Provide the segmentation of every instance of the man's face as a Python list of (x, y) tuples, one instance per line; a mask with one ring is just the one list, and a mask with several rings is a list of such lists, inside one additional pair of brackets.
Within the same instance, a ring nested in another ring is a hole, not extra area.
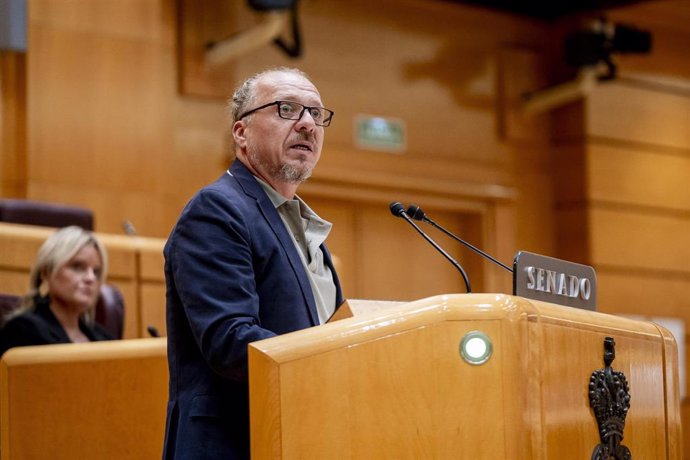
[[(323, 144), (324, 128), (316, 125), (310, 114), (306, 111), (299, 120), (290, 120), (279, 118), (275, 105), (262, 109), (235, 123), (233, 133), (237, 146), (250, 165), (251, 169), (270, 184), (279, 183), (299, 184), (308, 178), (319, 159)], [(303, 77), (292, 73), (274, 72), (266, 75), (256, 82), (256, 90), (253, 103), (247, 110), (278, 100), (298, 102), (306, 106), (323, 106), (319, 93), (313, 84)]]

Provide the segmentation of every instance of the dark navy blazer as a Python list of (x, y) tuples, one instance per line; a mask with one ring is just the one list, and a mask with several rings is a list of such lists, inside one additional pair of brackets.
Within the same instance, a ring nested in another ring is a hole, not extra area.
[[(167, 297), (166, 309), (170, 382), (164, 453), (164, 459), (232, 459), (249, 457), (249, 420), (247, 370), (247, 347), (250, 342), (314, 326), (319, 324), (315, 301), (305, 269), (292, 239), (274, 206), (258, 182), (242, 163), (235, 161), (228, 172), (195, 195), (183, 211), (164, 248)], [(344, 297), (326, 245), (321, 245), (325, 261), (331, 270), (337, 290), (336, 301), (339, 306)]]
[[(0, 331), (0, 356), (10, 348), (24, 346), (72, 343), (67, 333), (49, 307), (50, 301), (48, 297), (37, 298), (35, 309), (21, 314), (10, 319)], [(113, 340), (114, 339), (101, 325), (94, 323), (90, 325), (80, 318), (79, 323), (80, 330), (91, 341)]]

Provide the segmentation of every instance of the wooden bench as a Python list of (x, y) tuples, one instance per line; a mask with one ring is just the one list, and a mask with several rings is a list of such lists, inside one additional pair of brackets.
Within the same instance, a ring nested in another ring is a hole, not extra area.
[(0, 456), (1, 460), (18, 459), (149, 459), (160, 458), (163, 444), (168, 386), (168, 376), (165, 338), (151, 338), (79, 344), (50, 345), (14, 348), (6, 352), (0, 361)]

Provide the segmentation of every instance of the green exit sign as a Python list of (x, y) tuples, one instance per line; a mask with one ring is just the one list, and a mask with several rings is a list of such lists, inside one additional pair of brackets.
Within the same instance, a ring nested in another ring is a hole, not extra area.
[(367, 116), (358, 116), (355, 120), (355, 143), (359, 148), (386, 151), (396, 153), (403, 153), (405, 149), (406, 139), (405, 124), (403, 120), (390, 118)]

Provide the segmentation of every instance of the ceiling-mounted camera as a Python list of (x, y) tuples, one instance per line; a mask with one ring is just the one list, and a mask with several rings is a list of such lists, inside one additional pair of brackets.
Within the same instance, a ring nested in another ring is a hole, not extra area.
[(567, 36), (565, 42), (565, 59), (567, 64), (577, 68), (601, 66), (605, 67), (605, 73), (597, 75), (599, 80), (609, 80), (615, 78), (617, 69), (612, 57), (613, 54), (650, 53), (652, 45), (652, 37), (650, 32), (625, 24), (615, 24), (601, 19), (594, 22), (591, 27), (576, 31)]

